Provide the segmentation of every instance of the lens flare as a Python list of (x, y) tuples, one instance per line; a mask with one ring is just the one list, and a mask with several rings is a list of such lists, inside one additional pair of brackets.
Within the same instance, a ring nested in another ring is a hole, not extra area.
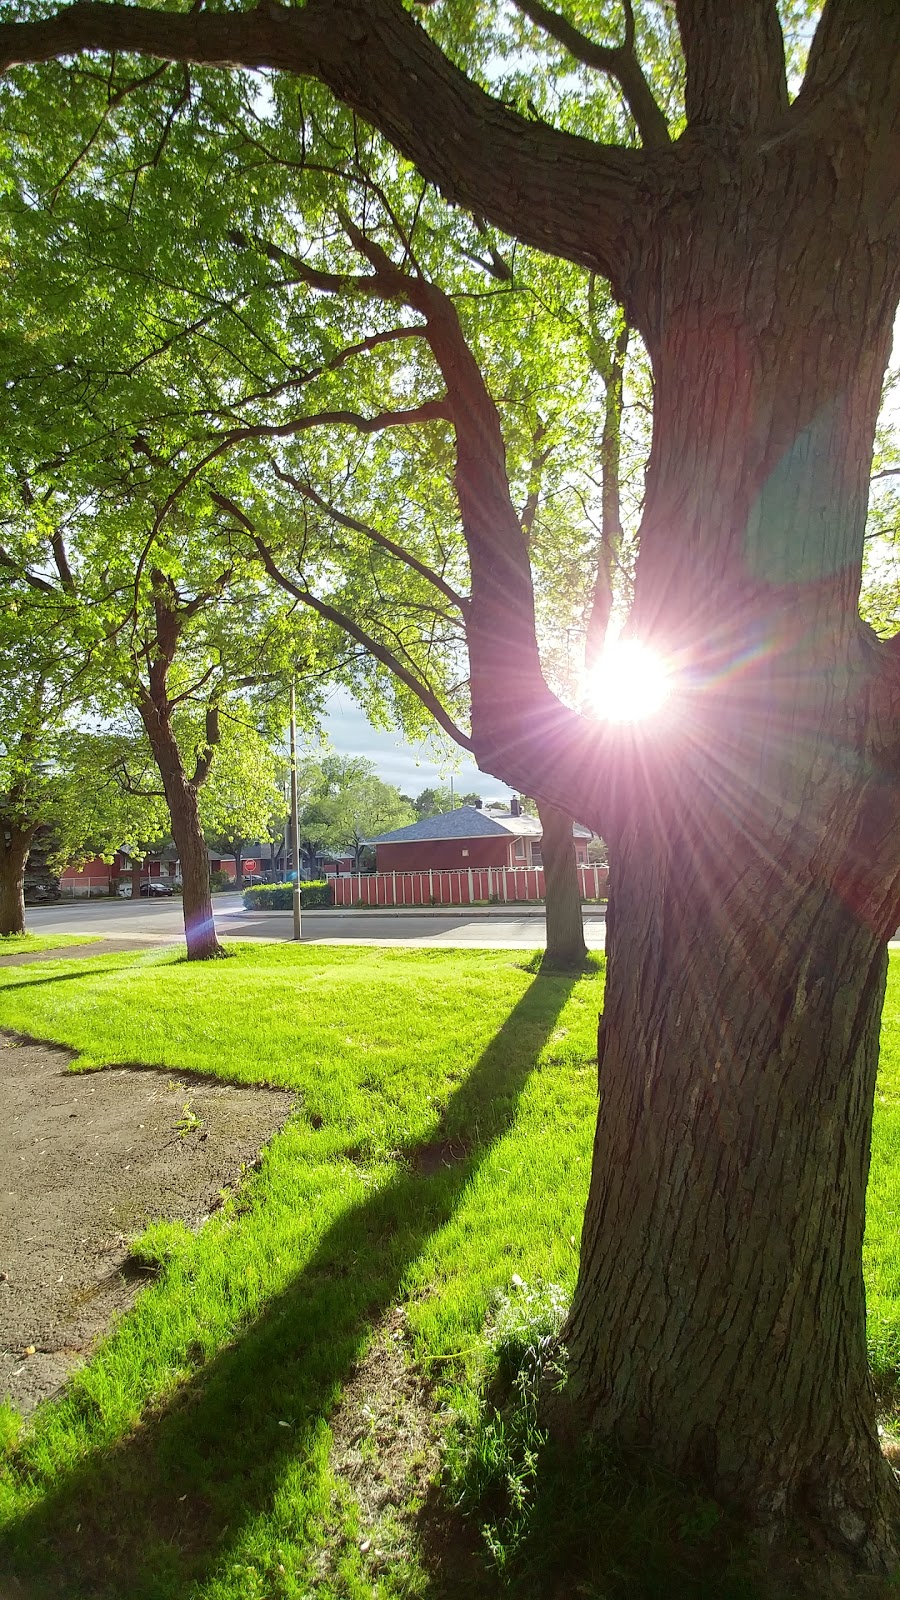
[(663, 706), (671, 690), (670, 674), (664, 661), (651, 649), (636, 639), (624, 639), (608, 644), (593, 668), (585, 675), (583, 709), (588, 714), (604, 720), (619, 722), (637, 722), (650, 717)]

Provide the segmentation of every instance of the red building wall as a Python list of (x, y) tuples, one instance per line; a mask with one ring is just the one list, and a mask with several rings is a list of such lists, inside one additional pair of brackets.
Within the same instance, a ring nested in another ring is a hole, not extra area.
[(378, 872), (453, 869), (472, 867), (497, 867), (516, 864), (510, 850), (515, 842), (512, 836), (498, 835), (470, 839), (436, 840), (424, 840), (376, 845), (376, 868)]

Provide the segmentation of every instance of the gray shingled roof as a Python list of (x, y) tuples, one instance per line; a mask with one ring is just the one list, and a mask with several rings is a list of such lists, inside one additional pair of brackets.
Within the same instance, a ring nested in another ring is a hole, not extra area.
[(462, 806), (449, 812), (437, 815), (375, 837), (369, 843), (407, 842), (508, 835), (511, 830), (499, 821), (485, 812), (472, 806)]
[[(461, 806), (451, 811), (428, 818), (368, 840), (369, 844), (463, 839), (492, 836), (529, 836), (539, 839), (542, 835), (542, 827), (539, 819), (526, 816), (500, 815), (492, 814), (472, 806)], [(577, 837), (590, 838), (590, 830), (575, 825), (574, 832)]]

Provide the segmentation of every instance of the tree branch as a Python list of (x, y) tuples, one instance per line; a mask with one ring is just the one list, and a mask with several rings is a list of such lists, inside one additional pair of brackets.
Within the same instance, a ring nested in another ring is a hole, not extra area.
[(686, 108), (689, 125), (715, 125), (743, 129), (767, 126), (783, 117), (789, 111), (783, 39), (775, 0), (676, 0), (676, 12), (687, 69)]
[(338, 525), (360, 533), (395, 557), (421, 576), (441, 593), (458, 609), (464, 613), (468, 604), (467, 599), (461, 595), (436, 572), (409, 552), (371, 525), (342, 512), (319, 495), (311, 484), (278, 467), (276, 463), (272, 462), (272, 469), (276, 477), (326, 513)]
[(75, 591), (75, 584), (68, 560), (65, 542), (61, 532), (57, 530), (51, 536), (51, 545), (55, 562), (63, 590), (69, 595), (73, 595)]
[(0, 565), (11, 571), (28, 586), (37, 591), (52, 596), (58, 596), (58, 591), (55, 586), (30, 571), (14, 559), (4, 548), (0, 546)]
[(231, 501), (228, 507), (248, 533), (267, 573), (284, 591), (350, 636), (411, 690), (449, 736), (464, 748), (472, 750), (471, 738), (459, 728), (428, 685), (402, 665), (396, 655), (343, 613), (316, 596), (303, 585), (295, 583), (282, 572), (275, 562), (271, 552), (252, 520)]
[(670, 143), (667, 122), (654, 97), (634, 50), (633, 15), (628, 7), (629, 24), (625, 43), (617, 46), (602, 46), (589, 39), (562, 16), (538, 0), (514, 0), (515, 4), (533, 23), (559, 42), (574, 58), (590, 68), (610, 75), (618, 83), (644, 146), (648, 148), (659, 148)]
[(269, 0), (246, 12), (174, 11), (82, 0), (44, 19), (0, 24), (0, 69), (90, 51), (126, 51), (197, 64), (273, 69), (319, 78), (345, 103), (372, 123), (450, 199), (489, 218), (494, 224), (536, 246), (594, 267), (624, 291), (654, 210), (647, 181), (649, 152), (603, 145), (530, 121), (484, 92), (453, 65), (398, 0), (308, 0), (304, 7), (288, 8)]
[[(293, 419), (283, 424), (255, 424), (208, 436), (220, 441), (214, 453), (218, 454), (232, 445), (254, 439), (294, 437), (315, 427), (324, 426), (349, 426), (364, 434), (373, 434), (393, 427), (419, 424), (437, 420), (450, 421), (446, 398), (436, 398), (407, 409), (388, 410), (371, 417), (348, 410), (327, 411)], [(208, 455), (199, 466), (207, 465), (214, 455)], [(179, 493), (186, 485), (186, 481), (179, 486)]]
[(221, 737), (219, 708), (216, 704), (207, 707), (205, 722), (205, 746), (198, 756), (193, 775), (189, 782), (192, 788), (197, 789), (206, 781)]

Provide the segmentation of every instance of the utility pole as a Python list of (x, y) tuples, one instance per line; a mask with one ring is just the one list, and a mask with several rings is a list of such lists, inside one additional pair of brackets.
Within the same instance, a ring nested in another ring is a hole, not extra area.
[(293, 938), (298, 941), (301, 937), (301, 907), (300, 862), (298, 797), (297, 774), (295, 685), (292, 678), (290, 701), (290, 761), (291, 783), (291, 825), (293, 868)]

